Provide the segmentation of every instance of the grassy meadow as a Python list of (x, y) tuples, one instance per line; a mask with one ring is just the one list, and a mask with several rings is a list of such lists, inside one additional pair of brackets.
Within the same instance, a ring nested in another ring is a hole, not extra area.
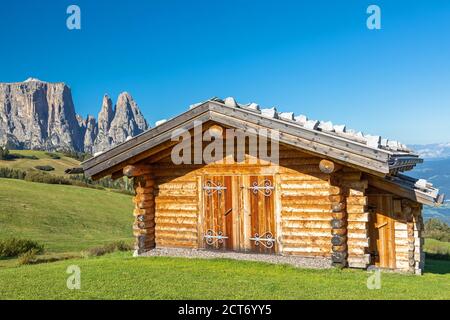
[(43, 151), (33, 150), (10, 150), (10, 154), (16, 154), (26, 156), (34, 156), (38, 158), (38, 159), (21, 158), (9, 160), (0, 160), (0, 167), (8, 167), (14, 169), (26, 170), (33, 169), (37, 166), (52, 166), (55, 170), (49, 172), (49, 173), (60, 176), (65, 176), (64, 170), (71, 167), (75, 167), (79, 166), (80, 162), (72, 158), (65, 156), (61, 153), (53, 152), (61, 158), (59, 159), (54, 159)]
[(115, 192), (73, 186), (44, 184), (11, 179), (0, 179), (0, 239), (4, 239), (14, 237), (31, 239), (43, 243), (48, 252), (72, 252), (118, 240), (132, 242), (132, 231), (131, 227), (133, 220), (132, 211), (133, 205), (131, 196)]
[[(421, 276), (387, 273), (381, 273), (381, 288), (369, 290), (366, 285), (369, 273), (365, 271), (345, 269), (318, 270), (300, 269), (291, 266), (223, 259), (206, 260), (182, 258), (157, 257), (133, 258), (130, 252), (120, 252), (96, 258), (76, 259), (43, 264), (0, 269), (0, 299), (263, 299), (450, 299), (450, 262), (434, 261), (434, 269)], [(80, 267), (81, 290), (69, 290), (66, 285), (68, 275), (66, 271), (71, 264)]]

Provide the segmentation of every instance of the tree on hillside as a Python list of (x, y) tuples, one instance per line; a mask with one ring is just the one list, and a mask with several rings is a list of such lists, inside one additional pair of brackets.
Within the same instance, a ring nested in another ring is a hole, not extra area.
[(9, 150), (7, 146), (1, 147), (0, 145), (0, 160), (7, 160), (9, 155)]
[(444, 222), (436, 218), (430, 218), (425, 224), (425, 232), (424, 236), (430, 238), (431, 238), (442, 241), (446, 241), (450, 242), (450, 227)]

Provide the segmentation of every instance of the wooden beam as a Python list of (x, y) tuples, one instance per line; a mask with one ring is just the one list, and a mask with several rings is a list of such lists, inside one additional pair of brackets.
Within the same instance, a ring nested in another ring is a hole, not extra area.
[(149, 174), (153, 171), (152, 170), (151, 166), (147, 165), (127, 165), (127, 166), (123, 168), (123, 174), (128, 177), (133, 177), (140, 176), (145, 174)]
[(124, 170), (118, 170), (120, 171), (113, 172), (111, 176), (111, 179), (114, 180), (121, 178), (124, 176), (123, 171)]
[(343, 168), (342, 167), (341, 165), (337, 164), (332, 161), (324, 159), (320, 161), (319, 166), (320, 169), (323, 173), (330, 174), (338, 171)]

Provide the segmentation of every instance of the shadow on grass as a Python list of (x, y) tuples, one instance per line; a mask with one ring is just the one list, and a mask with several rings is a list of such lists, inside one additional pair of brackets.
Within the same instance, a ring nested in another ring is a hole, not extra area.
[(450, 261), (449, 256), (445, 256), (444, 259), (440, 258), (441, 255), (439, 255), (427, 254), (426, 256), (424, 273), (439, 274), (450, 274)]

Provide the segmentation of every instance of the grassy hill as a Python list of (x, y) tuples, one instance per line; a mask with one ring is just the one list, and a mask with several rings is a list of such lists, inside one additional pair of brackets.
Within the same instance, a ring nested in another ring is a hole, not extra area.
[(0, 179), (0, 224), (1, 228), (0, 239), (15, 237), (33, 239), (43, 243), (49, 252), (58, 252), (79, 251), (86, 248), (118, 240), (132, 241), (132, 203), (131, 196), (109, 191), (91, 189), (72, 186), (43, 184), (10, 179)]
[(67, 157), (60, 153), (53, 153), (58, 155), (61, 159), (54, 159), (44, 151), (28, 150), (10, 150), (10, 153), (24, 156), (29, 157), (34, 156), (39, 159), (21, 158), (14, 159), (8, 160), (0, 160), (0, 167), (7, 167), (17, 169), (26, 170), (31, 169), (37, 166), (52, 166), (56, 170), (48, 172), (60, 176), (65, 175), (64, 170), (71, 167), (75, 167), (79, 166), (80, 162), (72, 158)]

